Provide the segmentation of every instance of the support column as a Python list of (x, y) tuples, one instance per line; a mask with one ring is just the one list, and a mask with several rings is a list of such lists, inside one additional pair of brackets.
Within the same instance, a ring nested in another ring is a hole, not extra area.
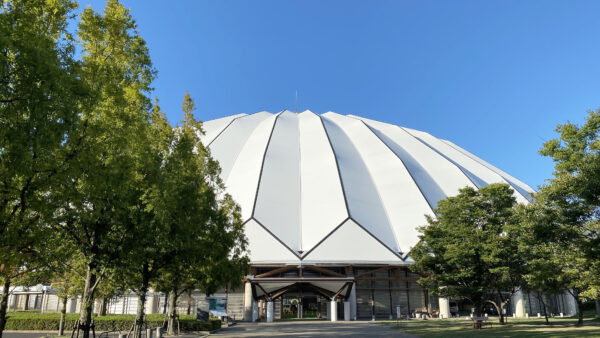
[(335, 300), (331, 300), (330, 303), (330, 312), (331, 316), (330, 319), (332, 322), (337, 321), (337, 303)]
[(258, 304), (256, 301), (252, 301), (252, 322), (256, 322), (257, 321), (259, 317)]
[(513, 294), (511, 301), (513, 305), (514, 309), (514, 313), (516, 317), (521, 318), (525, 317), (525, 302), (522, 290), (519, 290)]
[(246, 321), (253, 321), (253, 302), (252, 287), (250, 282), (246, 282), (245, 284), (244, 297), (244, 305), (243, 320)]
[(344, 301), (344, 321), (349, 321), (351, 320), (351, 316), (350, 303), (349, 301)]
[(269, 322), (273, 322), (274, 318), (274, 309), (273, 305), (274, 305), (272, 300), (268, 301), (267, 300), (266, 313), (266, 321)]
[(565, 312), (566, 310), (566, 315), (571, 316), (576, 315), (577, 313), (577, 303), (575, 298), (567, 291), (565, 291), (566, 303), (566, 307)]
[(330, 304), (327, 304), (326, 309), (326, 318), (330, 319), (331, 321), (331, 308)]
[(440, 318), (450, 318), (451, 316), (450, 307), (450, 303), (449, 298), (441, 297), (437, 300), (439, 300), (439, 304)]
[(357, 320), (357, 309), (356, 290), (356, 283), (353, 283), (351, 291), (349, 298), (350, 308), (350, 316), (352, 320)]

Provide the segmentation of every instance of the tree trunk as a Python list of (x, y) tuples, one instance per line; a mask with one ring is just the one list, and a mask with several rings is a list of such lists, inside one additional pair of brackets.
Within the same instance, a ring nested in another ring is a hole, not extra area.
[(188, 292), (187, 297), (188, 295), (187, 304), (187, 309), (186, 314), (189, 315), (191, 314), (191, 310), (192, 296), (192, 290), (191, 288)]
[(168, 326), (167, 331), (169, 336), (170, 335), (171, 336), (175, 334), (175, 322), (176, 310), (177, 298), (177, 294), (175, 290), (171, 290), (169, 294), (169, 307), (168, 312), (169, 316), (168, 321)]
[(545, 320), (546, 324), (549, 324), (549, 320), (548, 317), (546, 304), (544, 300), (543, 299), (543, 295), (540, 294), (540, 292), (537, 292), (537, 295), (538, 301), (542, 304), (544, 312)]
[(10, 278), (6, 276), (4, 279), (3, 289), (2, 293), (2, 297), (0, 301), (0, 338), (2, 338), (2, 334), (6, 323), (6, 318), (8, 303), (9, 294), (10, 282)]
[(100, 311), (99, 316), (106, 316), (107, 312), (108, 301), (107, 297), (102, 297), (101, 302)]
[(146, 294), (149, 287), (149, 269), (148, 264), (144, 264), (142, 270), (142, 284), (140, 289), (138, 293), (138, 300), (136, 316), (134, 327), (134, 338), (141, 338), (142, 336), (145, 313)]
[(93, 309), (95, 285), (97, 280), (97, 276), (95, 272), (93, 266), (88, 264), (86, 276), (85, 280), (85, 284), (81, 300), (81, 306), (78, 331), (80, 328), (82, 331), (82, 338), (90, 338), (90, 331), (92, 312)]
[(596, 314), (599, 318), (600, 316), (600, 299), (596, 299), (595, 301), (596, 309)]
[(29, 288), (24, 288), (25, 294), (25, 298), (23, 310), (25, 311), (29, 310), (29, 301), (30, 297), (29, 292)]
[(68, 298), (66, 295), (65, 297), (61, 298), (62, 304), (61, 313), (60, 318), (58, 335), (61, 336), (64, 334), (64, 329), (66, 309)]
[(582, 307), (583, 303), (579, 297), (577, 297), (576, 300), (578, 317), (578, 321), (576, 325), (579, 326), (583, 326), (583, 314)]

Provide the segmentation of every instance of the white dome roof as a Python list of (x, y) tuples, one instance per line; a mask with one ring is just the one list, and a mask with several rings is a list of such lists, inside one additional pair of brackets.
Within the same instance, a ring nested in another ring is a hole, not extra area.
[(222, 169), (221, 175), (228, 191), (241, 207), (249, 244), (250, 256), (252, 264), (311, 263), (328, 264), (351, 263), (406, 264), (409, 251), (418, 241), (416, 227), (426, 223), (425, 214), (432, 215), (438, 200), (457, 194), (459, 189), (468, 186), (479, 188), (495, 182), (510, 183), (518, 202), (527, 203), (533, 188), (452, 143), (424, 132), (350, 115), (346, 116), (331, 112), (320, 115), (307, 111), (300, 113), (285, 111), (275, 114), (263, 111), (249, 115), (241, 114), (204, 122), (203, 143), (209, 146), (213, 157), (219, 161)]

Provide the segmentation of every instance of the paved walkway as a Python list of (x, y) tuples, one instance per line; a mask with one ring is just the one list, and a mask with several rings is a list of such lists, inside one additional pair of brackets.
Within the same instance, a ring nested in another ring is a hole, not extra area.
[(336, 322), (324, 321), (280, 321), (282, 322), (264, 323), (251, 323), (241, 322), (233, 326), (222, 329), (209, 336), (228, 337), (263, 337), (267, 336), (284, 337), (331, 337), (335, 336), (352, 337), (399, 337), (403, 338), (416, 337), (382, 325), (374, 324), (367, 321), (354, 321), (348, 322), (340, 321)]

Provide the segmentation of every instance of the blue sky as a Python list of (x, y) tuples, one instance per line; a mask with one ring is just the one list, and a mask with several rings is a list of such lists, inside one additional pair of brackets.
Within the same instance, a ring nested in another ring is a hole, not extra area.
[[(281, 1), (126, 1), (143, 37), (147, 41), (158, 76), (155, 85), (155, 93), (172, 124), (182, 119), (181, 104), (186, 89), (196, 101), (198, 119), (206, 120), (233, 114), (267, 110), (273, 112), (295, 108), (295, 91), (299, 91), (299, 110), (309, 109), (317, 113), (333, 111), (343, 114), (354, 114), (425, 131), (438, 137), (448, 139), (535, 187), (551, 176), (554, 164), (536, 153), (543, 141), (555, 137), (554, 128), (559, 122), (583, 122), (587, 110), (600, 108), (600, 27), (598, 23), (599, 1)], [(82, 8), (90, 2), (95, 9), (101, 9), (104, 2), (79, 0)]]

